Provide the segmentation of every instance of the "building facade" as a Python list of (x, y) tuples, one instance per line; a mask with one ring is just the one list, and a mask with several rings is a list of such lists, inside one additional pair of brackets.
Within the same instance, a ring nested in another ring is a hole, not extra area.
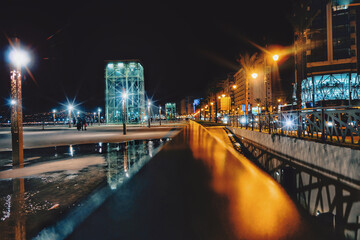
[(123, 94), (125, 91), (127, 96), (126, 103), (127, 122), (136, 123), (144, 120), (145, 114), (145, 97), (144, 74), (143, 66), (141, 64), (139, 60), (117, 60), (113, 61), (106, 61), (105, 74), (105, 114), (107, 123), (123, 123)]
[(175, 120), (176, 118), (176, 104), (174, 103), (166, 103), (165, 105), (165, 109), (166, 119), (169, 120)]
[(316, 11), (320, 11), (313, 21), (309, 29), (306, 30), (306, 65), (305, 70), (306, 78), (302, 80), (301, 89), (301, 98), (303, 107), (307, 107), (333, 105), (348, 105), (358, 103), (360, 98), (359, 64), (360, 50), (359, 46), (360, 42), (360, 6), (348, 4), (343, 6), (344, 1), (336, 0), (317, 0), (312, 3), (310, 11), (313, 15)]
[(194, 101), (194, 97), (188, 96), (184, 98), (180, 101), (180, 114), (183, 115), (189, 115), (194, 113), (194, 104), (193, 106)]
[[(258, 105), (265, 108), (266, 102), (266, 96), (269, 109), (272, 103), (271, 73), (271, 67), (268, 65), (266, 69), (267, 79), (266, 83), (267, 87), (267, 95), (265, 91), (265, 87), (264, 74), (261, 72), (258, 73), (256, 78), (252, 78), (250, 75), (249, 77), (243, 68), (242, 68), (234, 74), (234, 83), (236, 87), (233, 91), (234, 101), (234, 109), (239, 113), (250, 112), (255, 106), (257, 109)], [(249, 107), (246, 110), (246, 104)]]

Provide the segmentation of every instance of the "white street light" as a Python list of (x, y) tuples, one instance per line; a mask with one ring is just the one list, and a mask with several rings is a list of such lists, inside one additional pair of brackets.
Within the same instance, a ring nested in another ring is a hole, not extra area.
[(68, 109), (69, 113), (68, 111), (69, 118), (69, 128), (71, 128), (71, 113), (73, 109), (73, 107), (71, 104), (68, 106)]
[(9, 57), (9, 58), (11, 62), (14, 66), (19, 67), (25, 66), (30, 62), (30, 58), (27, 52), (23, 50), (19, 49), (14, 49), (10, 52)]
[(21, 85), (22, 81), (21, 68), (30, 62), (30, 58), (27, 52), (20, 49), (20, 41), (16, 37), (13, 48), (9, 54), (9, 58), (11, 62), (12, 66), (10, 74), (11, 82), (11, 122), (12, 144), (12, 152), (13, 166), (23, 166), (23, 130), (22, 107), (22, 87)]
[(148, 100), (148, 126), (150, 129), (150, 124), (151, 120), (150, 117), (151, 119), (150, 114), (151, 114), (150, 111), (151, 102), (152, 101)]
[(98, 117), (99, 127), (100, 125), (100, 118), (101, 108), (98, 108)]

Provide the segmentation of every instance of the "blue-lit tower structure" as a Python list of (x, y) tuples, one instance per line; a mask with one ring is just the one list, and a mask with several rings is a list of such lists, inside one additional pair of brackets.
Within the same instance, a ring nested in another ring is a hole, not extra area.
[(106, 61), (105, 72), (105, 110), (106, 122), (111, 124), (122, 123), (123, 121), (123, 112), (122, 103), (123, 99), (122, 97), (125, 90), (127, 94), (126, 107), (127, 123), (137, 123), (144, 120), (145, 112), (145, 97), (144, 74), (143, 66), (139, 60), (115, 60), (111, 61)]
[(354, 105), (359, 103), (360, 95), (360, 78), (359, 74), (360, 70), (359, 62), (360, 58), (360, 5), (352, 4), (350, 0), (318, 0), (312, 2), (310, 11), (319, 13), (306, 31), (306, 65), (305, 70), (306, 77), (302, 82), (302, 91), (301, 95), (303, 107), (347, 105)]

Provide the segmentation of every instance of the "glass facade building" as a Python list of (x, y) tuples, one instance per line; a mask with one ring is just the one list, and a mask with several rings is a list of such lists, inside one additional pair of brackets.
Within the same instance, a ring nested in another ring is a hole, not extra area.
[(166, 103), (165, 106), (166, 119), (168, 120), (172, 120), (176, 119), (176, 104), (174, 103)]
[(114, 61), (107, 61), (105, 69), (105, 110), (106, 122), (114, 124), (123, 122), (123, 93), (125, 92), (127, 96), (126, 103), (127, 123), (137, 123), (144, 120), (145, 114), (145, 100), (144, 77), (144, 70), (139, 60), (116, 60)]
[(306, 72), (307, 78), (302, 80), (302, 101), (303, 105), (319, 106), (324, 105), (324, 101), (332, 102), (332, 105), (354, 104), (358, 102), (360, 93), (359, 58), (359, 53), (360, 11), (360, 7), (356, 5), (349, 5), (350, 1), (340, 0), (319, 0), (313, 1), (309, 11), (313, 13), (318, 12), (314, 20), (309, 28), (306, 32)]

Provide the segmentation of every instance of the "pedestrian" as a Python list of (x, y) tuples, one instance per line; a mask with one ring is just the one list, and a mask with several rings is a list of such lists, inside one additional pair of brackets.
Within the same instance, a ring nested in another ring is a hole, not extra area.
[(78, 119), (77, 124), (77, 130), (80, 131), (81, 127), (81, 123), (80, 119)]
[(84, 128), (84, 120), (82, 119), (80, 119), (81, 123), (81, 129), (83, 132)]
[(87, 128), (87, 122), (85, 118), (84, 120), (84, 129), (86, 132)]

